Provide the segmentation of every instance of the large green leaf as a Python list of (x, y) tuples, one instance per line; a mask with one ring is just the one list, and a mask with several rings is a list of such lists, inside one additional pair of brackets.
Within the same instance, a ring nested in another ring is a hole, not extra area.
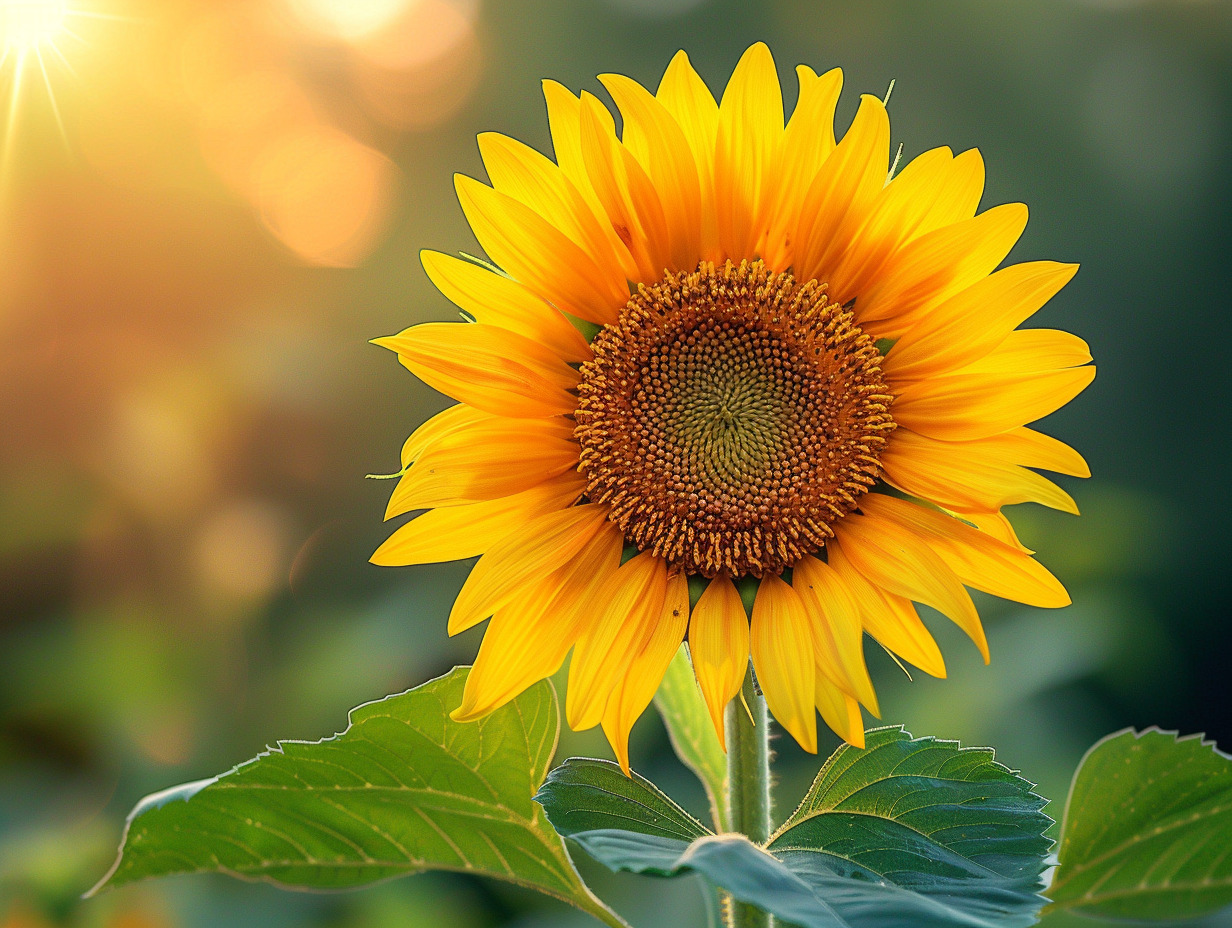
[(225, 774), (146, 797), (130, 814), (118, 857), (111, 870), (92, 891), (149, 877), (186, 873), (219, 872), (297, 889), (348, 889), (433, 868), (478, 873), (532, 888), (575, 905), (611, 925), (624, 924), (584, 886), (562, 844), (532, 799), (552, 759), (560, 726), (555, 692), (547, 681), (533, 686), (508, 705), (476, 722), (454, 723), (447, 713), (459, 704), (468, 668), (460, 668), (407, 692), (353, 709), (347, 731), (316, 743), (288, 741)]
[(1176, 733), (1152, 729), (1140, 733), (1129, 729), (1106, 737), (1091, 748), (1076, 771), (1064, 815), (1058, 867), (1049, 894), (1053, 901), (1048, 910), (1066, 909), (1086, 914), (1137, 919), (1180, 919), (1211, 913), (1232, 903), (1232, 759), (1198, 736), (1178, 738)]
[(961, 749), (957, 743), (913, 738), (899, 727), (869, 731), (865, 750), (843, 746), (828, 761), (798, 809), (763, 849), (739, 835), (688, 837), (680, 822), (689, 817), (659, 792), (632, 780), (617, 797), (595, 773), (606, 762), (570, 760), (552, 772), (538, 796), (556, 828), (612, 869), (668, 876), (695, 871), (734, 896), (804, 928), (924, 928), (928, 927), (1009, 928), (1034, 924), (1042, 904), (1040, 875), (1050, 843), (1042, 834), (1052, 821), (1041, 811), (1045, 801), (1032, 792), (1032, 785), (995, 761), (990, 749)]
[(664, 722), (675, 753), (686, 766), (699, 778), (708, 796), (713, 821), (717, 831), (728, 831), (732, 828), (727, 820), (725, 801), (726, 759), (694, 675), (686, 645), (681, 645), (655, 695), (655, 704)]

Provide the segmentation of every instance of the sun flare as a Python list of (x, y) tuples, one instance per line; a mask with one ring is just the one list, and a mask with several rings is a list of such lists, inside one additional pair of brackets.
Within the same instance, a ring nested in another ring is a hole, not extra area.
[(44, 46), (52, 47), (65, 31), (70, 10), (66, 0), (3, 0), (0, 4), (0, 39), (5, 57), (15, 55), (19, 57), (30, 54), (38, 55)]
[(63, 39), (74, 35), (69, 26), (69, 18), (80, 13), (69, 6), (68, 0), (0, 0), (0, 81), (8, 84), (8, 101), (0, 159), (0, 175), (7, 175), (12, 156), (19, 113), (28, 78), (36, 73), (45, 89), (48, 104), (62, 138), (66, 136), (53, 86), (49, 61), (53, 59), (56, 66), (72, 74), (72, 69), (58, 43)]

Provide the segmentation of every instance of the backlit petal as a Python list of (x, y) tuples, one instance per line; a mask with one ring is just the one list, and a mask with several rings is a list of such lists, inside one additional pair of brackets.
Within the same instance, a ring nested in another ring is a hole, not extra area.
[(465, 404), (455, 404), (434, 415), (415, 430), (404, 444), (401, 453), (401, 463), (404, 468), (408, 466), (420, 456), (427, 447), (445, 435), (458, 430), (467, 428), (479, 422), (493, 420), (493, 416)]
[(458, 560), (480, 555), (527, 521), (572, 505), (585, 490), (585, 481), (575, 472), (569, 472), (516, 495), (487, 501), (429, 510), (401, 527), (371, 556), (371, 562), (381, 566), (401, 566)]
[(899, 424), (919, 433), (938, 439), (957, 441), (984, 438), (1014, 429), (1047, 415), (1069, 402), (1090, 384), (1096, 375), (1093, 365), (1030, 375), (985, 373), (957, 374), (911, 383), (898, 390), (892, 410), (894, 418)]
[(469, 260), (426, 250), (421, 253), (421, 261), (429, 277), (439, 290), (477, 323), (500, 327), (540, 342), (565, 362), (579, 362), (591, 358), (589, 346), (579, 330), (558, 311), (518, 282)]
[(997, 438), (965, 442), (939, 441), (901, 427), (892, 434), (880, 460), (887, 482), (914, 496), (951, 508), (994, 511), (1006, 505), (1035, 502), (1077, 515), (1077, 505), (1066, 492), (1046, 478), (1008, 460), (1006, 454), (987, 444)]
[(839, 575), (843, 583), (857, 603), (865, 630), (887, 649), (934, 677), (946, 677), (944, 662), (939, 649), (931, 635), (920, 620), (910, 600), (882, 590), (869, 581), (851, 563), (837, 540), (832, 540), (827, 546), (828, 563)]
[(685, 52), (680, 51), (672, 59), (659, 86), (656, 96), (680, 126), (687, 140), (698, 169), (701, 200), (701, 238), (702, 256), (709, 261), (719, 258), (717, 224), (714, 200), (714, 164), (719, 115), (719, 107), (710, 91), (691, 65)]
[(995, 272), (938, 305), (903, 334), (886, 357), (883, 368), (895, 382), (926, 377), (955, 370), (982, 358), (1003, 342), (1011, 331), (1036, 312), (1072, 278), (1078, 269), (1077, 265), (1045, 261), (1015, 264)]
[(971, 598), (951, 568), (919, 537), (896, 521), (880, 518), (875, 508), (842, 520), (836, 528), (837, 537), (852, 564), (875, 585), (888, 592), (933, 607), (951, 619), (971, 637), (987, 663), (989, 654), (985, 633)]
[(456, 322), (452, 323), (425, 323), (408, 328), (398, 335), (374, 340), (376, 344), (396, 351), (402, 364), (431, 387), (490, 414), (522, 418), (541, 418), (571, 413), (576, 406), (576, 398), (571, 392), (577, 385), (579, 374), (550, 350), (538, 342), (497, 326)]
[(861, 508), (897, 522), (905, 529), (916, 533), (941, 557), (965, 585), (1008, 599), (1039, 607), (1054, 608), (1070, 604), (1070, 598), (1060, 583), (1041, 565), (1023, 552), (954, 518), (911, 502), (880, 494), (868, 494), (861, 502)]
[(720, 249), (723, 255), (736, 261), (753, 255), (764, 230), (764, 215), (768, 210), (774, 172), (777, 166), (784, 126), (781, 90), (772, 56), (765, 43), (756, 43), (744, 53), (732, 74), (720, 104), (715, 160), (715, 199)]
[(1045, 434), (1024, 427), (999, 434), (984, 440), (984, 446), (1024, 466), (1042, 469), (1077, 477), (1089, 478), (1091, 474), (1089, 467), (1079, 453), (1061, 441)]
[(606, 507), (588, 504), (545, 515), (522, 525), (487, 551), (475, 565), (456, 599), (449, 618), (448, 633), (454, 635), (482, 621), (515, 597), (528, 583), (559, 568), (580, 552), (606, 521)]
[(540, 680), (552, 675), (560, 668), (573, 642), (576, 631), (561, 623), (549, 606), (560, 584), (559, 571), (530, 581), (521, 592), (494, 614), (486, 629), (477, 657), (467, 679), (461, 704), (450, 715), (454, 720), (464, 722), (478, 718), (500, 707)]
[(817, 668), (815, 672), (815, 682), (814, 699), (818, 710), (829, 727), (845, 741), (853, 746), (861, 749), (865, 747), (863, 720), (857, 700), (834, 684), (821, 669)]
[(391, 496), (387, 510), (387, 517), (415, 510), (459, 505), (512, 496), (577, 467), (578, 447), (572, 436), (572, 421), (564, 418), (523, 420), (487, 416), (476, 423), (444, 433), (427, 447), (400, 479)]
[(648, 283), (658, 280), (671, 262), (671, 248), (666, 219), (660, 198), (645, 170), (615, 136), (608, 111), (594, 95), (583, 92), (581, 100), (580, 130), (582, 154), (587, 175), (609, 221), (621, 242), (627, 247), (638, 269), (633, 281)]
[(623, 116), (623, 144), (638, 160), (658, 192), (662, 204), (670, 244), (671, 270), (686, 270), (694, 268), (701, 257), (701, 191), (698, 172), (691, 149), (683, 131), (664, 105), (638, 83), (622, 75), (608, 74), (599, 78), (611, 94)]
[(1025, 375), (1086, 365), (1092, 358), (1088, 345), (1084, 340), (1068, 332), (1050, 329), (1026, 329), (1012, 332), (995, 350), (962, 370), (963, 373), (1011, 373)]
[(779, 577), (768, 576), (761, 579), (752, 612), (750, 635), (751, 656), (767, 706), (776, 719), (807, 752), (817, 753), (817, 738), (815, 716), (815, 657), (809, 617), (799, 595)]
[(649, 705), (681, 643), (684, 639), (689, 619), (689, 599), (687, 577), (681, 572), (669, 573), (662, 613), (652, 627), (648, 638), (609, 698), (602, 722), (605, 733), (624, 772), (629, 775), (628, 738), (633, 725)]
[(667, 586), (666, 566), (662, 559), (649, 552), (642, 552), (620, 567), (601, 591), (594, 605), (598, 613), (597, 620), (584, 629), (576, 647), (570, 669), (565, 713), (571, 727), (580, 732), (600, 723), (609, 697), (626, 673), (635, 656), (647, 645), (663, 612)]
[(877, 698), (866, 666), (863, 649), (863, 628), (858, 604), (837, 572), (828, 564), (813, 557), (804, 557), (793, 569), (792, 586), (799, 594), (810, 616), (814, 637), (816, 663), (833, 680), (862, 703), (875, 715), (879, 715)]
[(689, 649), (695, 673), (721, 744), (725, 748), (724, 709), (740, 690), (749, 662), (749, 625), (740, 596), (731, 580), (721, 575), (710, 582), (693, 609), (689, 627)]
[(798, 102), (785, 130), (779, 166), (773, 177), (774, 189), (768, 213), (766, 243), (761, 256), (775, 270), (786, 271), (792, 263), (794, 237), (799, 223), (800, 209), (805, 194), (821, 165), (835, 148), (834, 112), (842, 86), (842, 71), (836, 68), (819, 76), (806, 66), (796, 68), (799, 84)]
[(878, 336), (898, 336), (915, 319), (923, 317), (927, 311), (990, 274), (1005, 258), (1024, 230), (1029, 212), (1024, 204), (1006, 204), (991, 208), (973, 218), (937, 229), (917, 238), (898, 251), (866, 293), (861, 293), (855, 308), (856, 320), (867, 327), (870, 322), (887, 319), (887, 323), (873, 328)]
[(458, 197), (475, 237), (495, 263), (553, 305), (577, 317), (601, 324), (613, 322), (629, 296), (623, 283), (605, 274), (591, 257), (565, 235), (527, 206), (468, 177), (457, 175), (455, 179)]
[(870, 95), (864, 95), (854, 120), (843, 139), (822, 165), (804, 195), (800, 208), (800, 219), (794, 238), (793, 272), (798, 280), (826, 279), (826, 272), (846, 247), (846, 241), (840, 235), (840, 229), (856, 229), (863, 222), (877, 195), (883, 189), (888, 166), (890, 130), (888, 116), (881, 101)]

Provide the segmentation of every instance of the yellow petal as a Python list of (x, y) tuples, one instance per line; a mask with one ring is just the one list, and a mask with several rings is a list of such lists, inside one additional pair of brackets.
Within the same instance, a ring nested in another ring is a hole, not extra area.
[(460, 591), (449, 616), (448, 634), (455, 635), (481, 622), (511, 600), (527, 585), (555, 571), (577, 555), (606, 521), (607, 507), (587, 504), (546, 515), (526, 523), (497, 543), (479, 559)]
[(396, 352), (402, 364), (431, 387), (485, 412), (517, 418), (541, 418), (572, 413), (577, 404), (573, 391), (581, 375), (543, 345), (495, 325), (456, 323), (424, 323), (407, 329), (395, 336), (377, 339), (373, 342)]
[(1040, 261), (1011, 265), (992, 274), (938, 305), (901, 336), (883, 362), (883, 368), (895, 383), (932, 376), (958, 369), (985, 356), (1003, 342), (1010, 332), (1036, 312), (1072, 278), (1078, 269), (1078, 265)]
[(931, 547), (899, 522), (879, 517), (877, 508), (863, 508), (863, 500), (876, 493), (862, 499), (863, 515), (848, 516), (836, 526), (836, 534), (851, 563), (873, 584), (893, 594), (933, 607), (954, 621), (975, 643), (987, 664), (989, 659), (987, 640), (974, 604), (956, 574)]
[(997, 373), (1030, 374), (1080, 366), (1093, 360), (1088, 345), (1084, 340), (1068, 332), (1050, 329), (1027, 329), (1014, 331), (991, 353), (962, 369), (962, 373)]
[(604, 586), (619, 567), (624, 545), (623, 537), (618, 527), (610, 522), (601, 525), (593, 537), (583, 547), (580, 552), (560, 569), (562, 577), (561, 588), (551, 607), (562, 621), (581, 630), (593, 622), (595, 603)]
[(1028, 212), (1024, 204), (1006, 204), (989, 209), (970, 219), (943, 227), (916, 238), (895, 254), (865, 293), (861, 293), (855, 309), (856, 319), (865, 327), (878, 320), (890, 320), (887, 324), (872, 328), (877, 336), (901, 334), (912, 321), (923, 316), (934, 307), (990, 274), (1007, 255), (1025, 228)]
[(407, 467), (421, 455), (427, 447), (445, 435), (458, 430), (468, 428), (481, 421), (491, 421), (492, 416), (465, 404), (455, 404), (436, 414), (416, 429), (404, 444), (401, 453), (401, 461), (403, 468)]
[(930, 675), (943, 678), (946, 674), (943, 658), (934, 640), (919, 618), (912, 603), (905, 598), (882, 590), (870, 582), (851, 564), (837, 539), (831, 539), (826, 546), (828, 563), (836, 572), (857, 603), (865, 630), (886, 648)]
[(702, 255), (705, 259), (713, 261), (719, 258), (714, 198), (714, 163), (719, 114), (718, 104), (705, 84), (692, 67), (685, 52), (680, 51), (672, 59), (659, 86), (656, 96), (681, 127), (691, 149), (699, 175), (701, 199)]
[(479, 147), (493, 187), (530, 208), (567, 236), (593, 258), (604, 275), (618, 287), (625, 278), (616, 249), (595, 212), (562, 170), (548, 158), (521, 142), (498, 133), (489, 132), (478, 135)]
[(965, 585), (1005, 598), (1039, 607), (1054, 608), (1070, 604), (1070, 598), (1060, 583), (1040, 564), (1019, 550), (943, 513), (882, 494), (867, 494), (860, 503), (865, 513), (871, 510), (888, 520), (894, 520), (906, 529), (919, 534)]
[(924, 152), (913, 160), (887, 185), (874, 198), (868, 213), (857, 229), (846, 223), (839, 233), (843, 241), (833, 242), (827, 249), (823, 272), (828, 285), (827, 295), (837, 303), (845, 303), (863, 293), (895, 253), (908, 241), (917, 236), (919, 227), (930, 214), (935, 197), (939, 192), (954, 160), (950, 148), (944, 147)]
[[(547, 106), (550, 130), (557, 162), (563, 172), (599, 219), (609, 246), (616, 255), (626, 279), (633, 279), (637, 274), (637, 268), (627, 247), (619, 238), (611, 223), (588, 175), (582, 150), (581, 129), (581, 100), (558, 82), (548, 80), (543, 82), (544, 95)], [(600, 107), (599, 115), (605, 122), (606, 131), (614, 135), (614, 122), (605, 108)]]
[(576, 468), (578, 459), (578, 446), (572, 435), (572, 421), (564, 418), (523, 420), (500, 417), (488, 417), (473, 424), (444, 433), (425, 449), (399, 481), (391, 496), (387, 510), (387, 517), (415, 510), (459, 505), (504, 497), (521, 492)]
[(922, 234), (944, 226), (971, 218), (975, 215), (984, 188), (985, 178), (985, 166), (980, 152), (974, 148), (956, 155), (945, 174), (936, 180), (936, 187), (932, 193), (929, 211), (916, 228), (915, 234)]
[(735, 262), (753, 255), (764, 232), (764, 214), (769, 212), (773, 173), (776, 169), (784, 127), (781, 89), (773, 59), (767, 45), (758, 42), (745, 51), (733, 72), (720, 104), (715, 160), (715, 200), (720, 252)]
[(476, 238), (493, 261), (540, 296), (560, 309), (580, 318), (601, 324), (613, 322), (628, 299), (627, 286), (604, 272), (594, 260), (565, 235), (525, 205), (468, 177), (457, 175), (455, 181), (459, 201)]
[(574, 730), (584, 730), (601, 723), (609, 696), (626, 674), (633, 659), (646, 645), (663, 610), (667, 585), (666, 565), (662, 559), (648, 551), (640, 553), (618, 569), (601, 591), (595, 605), (600, 615), (582, 633), (575, 649), (570, 669), (565, 715)]
[(796, 70), (800, 88), (797, 104), (784, 132), (779, 168), (773, 177), (774, 189), (767, 218), (768, 226), (763, 258), (769, 266), (778, 271), (785, 271), (791, 266), (793, 253), (792, 242), (799, 220), (800, 207), (808, 187), (821, 165), (835, 148), (834, 111), (842, 87), (843, 77), (840, 69), (833, 69), (819, 77), (807, 66), (798, 66)]
[(1029, 556), (1036, 553), (1021, 543), (1009, 520), (1003, 512), (977, 512), (957, 510), (952, 510), (953, 515), (973, 525), (980, 531), (992, 537)]
[(1042, 469), (1077, 477), (1089, 478), (1091, 474), (1089, 467), (1079, 453), (1064, 443), (1050, 436), (1022, 427), (983, 440), (986, 447), (1024, 466)]
[(666, 219), (658, 195), (645, 171), (617, 139), (610, 126), (610, 115), (597, 98), (587, 92), (582, 94), (580, 124), (582, 153), (586, 171), (594, 190), (611, 225), (632, 256), (638, 269), (633, 281), (649, 283), (659, 280), (671, 260), (671, 249)]
[(691, 149), (683, 131), (664, 105), (638, 83), (622, 75), (610, 74), (599, 78), (611, 94), (623, 117), (622, 143), (637, 159), (650, 179), (661, 200), (669, 237), (672, 270), (692, 270), (701, 258), (701, 191), (698, 171)]
[(1077, 515), (1077, 506), (1066, 492), (1044, 477), (1005, 459), (1005, 454), (986, 444), (996, 438), (965, 442), (939, 441), (901, 427), (892, 434), (880, 460), (887, 482), (912, 495), (951, 508), (991, 512), (1012, 504), (1035, 502)]
[(815, 694), (815, 657), (809, 617), (799, 595), (779, 577), (767, 576), (760, 581), (752, 613), (750, 633), (751, 656), (767, 706), (776, 719), (807, 752), (817, 753)]
[(724, 711), (727, 704), (740, 690), (749, 662), (749, 625), (740, 596), (731, 580), (725, 576), (719, 576), (710, 582), (693, 609), (689, 627), (689, 649), (696, 677), (707, 705), (721, 745), (725, 751)]
[(565, 362), (572, 363), (588, 360), (592, 355), (588, 344), (580, 331), (557, 310), (519, 283), (471, 261), (436, 252), (424, 250), (421, 254), (421, 261), (429, 277), (439, 290), (476, 322), (502, 328), (541, 343)]
[(814, 647), (817, 664), (828, 676), (862, 703), (875, 715), (880, 715), (877, 699), (866, 665), (863, 650), (863, 628), (858, 604), (836, 571), (826, 563), (808, 555), (793, 568), (792, 586), (799, 594), (810, 616), (815, 634)]
[(458, 560), (480, 555), (528, 520), (571, 506), (585, 490), (585, 481), (574, 470), (513, 496), (469, 504), (429, 510), (398, 529), (372, 554), (371, 562), (380, 566), (402, 566)]
[(689, 618), (689, 598), (687, 578), (682, 572), (669, 574), (663, 609), (648, 638), (608, 700), (602, 723), (606, 735), (624, 772), (629, 775), (628, 739), (632, 726), (649, 705), (684, 638)]
[(798, 280), (827, 279), (827, 273), (846, 246), (846, 240), (840, 237), (841, 230), (858, 228), (867, 215), (878, 193), (883, 189), (888, 166), (890, 130), (888, 116), (880, 100), (865, 94), (855, 118), (843, 139), (822, 165), (803, 196), (795, 236), (793, 271)]
[(504, 606), (496, 611), (486, 629), (476, 660), (467, 678), (461, 704), (451, 712), (451, 719), (461, 722), (474, 720), (504, 705), (533, 684), (555, 673), (561, 667), (575, 636), (575, 631), (561, 624), (550, 606), (560, 582), (557, 572), (531, 582)]
[(815, 672), (815, 686), (814, 697), (817, 708), (827, 725), (845, 741), (853, 746), (861, 749), (865, 747), (863, 720), (857, 700), (834, 684), (821, 669), (817, 668)]
[(1047, 415), (1069, 402), (1090, 384), (1096, 374), (1093, 365), (1028, 375), (987, 373), (955, 374), (907, 384), (898, 390), (893, 406), (893, 416), (897, 423), (916, 432), (943, 440), (958, 441), (984, 438), (1014, 429)]

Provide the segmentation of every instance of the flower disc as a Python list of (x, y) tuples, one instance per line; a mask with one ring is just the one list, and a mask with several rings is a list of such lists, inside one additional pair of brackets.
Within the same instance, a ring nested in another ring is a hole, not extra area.
[(670, 274), (654, 286), (640, 288), (614, 325), (606, 327), (593, 342), (594, 359), (583, 364), (576, 416), (582, 474), (587, 478), (589, 499), (610, 505), (610, 517), (634, 544), (693, 574), (732, 576), (778, 574), (805, 555), (819, 550), (833, 533), (831, 523), (847, 514), (878, 477), (878, 456), (894, 426), (875, 344), (814, 280), (800, 285), (787, 273), (774, 274), (758, 261), (718, 267), (705, 262), (694, 272)]

